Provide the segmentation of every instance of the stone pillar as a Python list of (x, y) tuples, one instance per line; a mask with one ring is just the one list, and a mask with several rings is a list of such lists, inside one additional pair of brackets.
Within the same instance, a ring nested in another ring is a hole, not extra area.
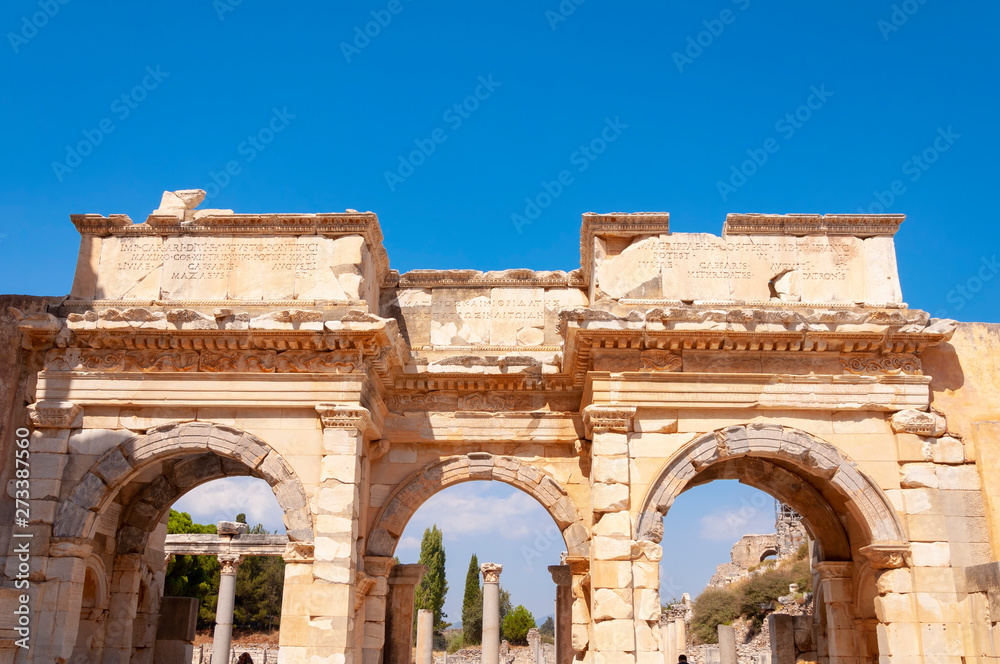
[[(797, 656), (794, 635), (794, 616), (782, 614), (772, 614), (767, 617), (767, 626), (771, 649), (771, 664), (795, 664)], [(816, 609), (822, 610), (821, 606)]]
[(676, 664), (678, 660), (677, 656), (676, 639), (676, 625), (671, 621), (667, 621), (662, 627), (664, 635), (664, 643), (663, 647), (664, 655), (664, 661), (668, 664)]
[(383, 664), (411, 664), (412, 651), (413, 617), (415, 588), (426, 571), (426, 566), (418, 564), (407, 564), (392, 566), (387, 580), (388, 590), (386, 609), (385, 640)]
[(547, 567), (556, 586), (555, 615), (554, 623), (555, 629), (555, 664), (572, 664), (574, 657), (574, 653), (572, 645), (572, 606), (573, 602), (572, 587), (572, 576), (569, 565), (554, 565)]
[[(721, 664), (738, 664), (737, 655), (735, 631), (731, 625), (718, 625), (718, 635)], [(793, 638), (792, 649), (792, 653), (794, 658), (794, 640)]]
[(417, 620), (417, 633), (416, 664), (433, 664), (433, 630), (434, 624), (433, 615), (433, 611), (426, 609), (419, 609)]
[(216, 623), (213, 640), (213, 661), (220, 662), (225, 662), (229, 660), (236, 585), (236, 578), (239, 564), (243, 557), (235, 554), (220, 554), (218, 557), (221, 567), (220, 583), (216, 611)]
[(674, 620), (675, 626), (675, 635), (676, 651), (678, 655), (685, 654), (687, 649), (686, 630), (686, 622), (684, 618), (678, 618)]
[[(817, 597), (821, 597), (823, 605), (814, 610), (824, 610), (826, 627), (825, 633), (828, 658), (829, 664), (855, 664), (858, 650), (857, 633), (853, 618), (853, 606), (855, 601), (852, 578), (853, 562), (841, 562), (825, 561), (814, 564), (814, 570), (819, 578)], [(794, 654), (794, 626), (792, 622), (792, 641)]]
[(365, 572), (374, 582), (364, 601), (364, 636), (362, 648), (362, 664), (382, 664), (385, 645), (387, 609), (387, 600), (389, 588), (388, 579), (391, 570), (395, 564), (393, 558), (387, 557), (365, 556), (364, 561)]
[(592, 592), (592, 582), (590, 574), (590, 558), (586, 556), (571, 556), (567, 555), (563, 561), (570, 567), (571, 578), (572, 608), (571, 612), (572, 622), (570, 641), (575, 660), (585, 659), (591, 641), (591, 619), (590, 604)]
[(533, 664), (541, 664), (540, 649), (540, 636), (537, 628), (532, 628), (528, 630), (527, 639), (530, 654), (531, 654)]
[(177, 597), (163, 597), (160, 604), (159, 622), (157, 628), (154, 655), (155, 664), (189, 664), (193, 661), (194, 645), (199, 602), (197, 598)]
[[(633, 563), (659, 563), (663, 550), (651, 540), (634, 540), (631, 516), (629, 433), (631, 429), (636, 407), (621, 405), (589, 405), (584, 410), (584, 424), (590, 438), (591, 469), (590, 473), (593, 533), (590, 549), (592, 583), (591, 612), (593, 636), (589, 651), (618, 664), (646, 664), (652, 660), (662, 661), (663, 654), (655, 632), (659, 628), (660, 608), (658, 587), (647, 587), (658, 574), (633, 568)], [(637, 574), (643, 583), (640, 588), (633, 583)]]
[(480, 567), (484, 582), (483, 593), (483, 616), (481, 664), (499, 664), (500, 630), (499, 591), (499, 577), (502, 571), (502, 565), (494, 563), (484, 563)]
[(359, 559), (358, 544), (360, 533), (362, 465), (361, 460), (364, 449), (364, 434), (371, 422), (369, 411), (361, 406), (349, 404), (318, 404), (316, 408), (323, 427), (323, 456), (320, 468), (315, 535), (314, 561), (312, 566), (313, 586), (310, 596), (309, 620), (306, 626), (306, 657), (319, 660), (336, 659), (342, 664), (360, 664), (361, 654), (357, 649), (364, 644), (359, 634), (364, 628), (364, 618), (360, 610), (364, 605), (363, 592), (358, 592), (359, 583), (364, 582), (371, 589)]

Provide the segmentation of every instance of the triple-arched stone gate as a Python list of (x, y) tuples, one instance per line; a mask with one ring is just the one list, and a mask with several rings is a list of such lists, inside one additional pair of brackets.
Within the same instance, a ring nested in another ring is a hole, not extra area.
[[(973, 661), (992, 656), (997, 527), (991, 514), (998, 393), (990, 346), (997, 329), (935, 320), (901, 302), (892, 238), (902, 216), (729, 215), (723, 236), (670, 233), (666, 214), (583, 215), (580, 269), (564, 272), (391, 271), (375, 214), (247, 215), (189, 209), (198, 196), (171, 196), (141, 225), (122, 216), (74, 215), (82, 240), (73, 292), (67, 300), (9, 299), (22, 349), (8, 357), (4, 383), (11, 416), (4, 429), (3, 480), (16, 480), (18, 439), (30, 453), (30, 517), (0, 530), (6, 559), (3, 601), (27, 606), (29, 650), (18, 647), (18, 620), (1, 626), (0, 661), (73, 662), (156, 662), (168, 508), (184, 493), (215, 478), (248, 475), (266, 479), (283, 511), (288, 537), (280, 642), (282, 663), (378, 664), (385, 661), (387, 602), (396, 544), (412, 514), (435, 492), (465, 481), (501, 481), (523, 490), (545, 508), (562, 534), (570, 590), (556, 619), (565, 637), (559, 663), (663, 664), (659, 593), (664, 517), (680, 492), (715, 479), (735, 479), (763, 490), (800, 512), (811, 540), (816, 596), (813, 649), (800, 659), (833, 663)], [(29, 541), (28, 587), (21, 593), (18, 557)]]

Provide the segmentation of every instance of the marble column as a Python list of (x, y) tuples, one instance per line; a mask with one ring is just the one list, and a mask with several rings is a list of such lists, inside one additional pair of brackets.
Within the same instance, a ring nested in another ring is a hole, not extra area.
[(676, 651), (677, 655), (686, 654), (687, 645), (686, 636), (686, 622), (684, 618), (678, 618), (674, 620), (675, 628), (675, 635)]
[(502, 565), (494, 563), (484, 563), (480, 567), (484, 582), (483, 593), (483, 616), (481, 664), (499, 664), (500, 628), (499, 595), (499, 577), (502, 571)]
[(422, 564), (398, 564), (391, 568), (388, 578), (388, 592), (386, 609), (385, 640), (383, 664), (411, 664), (411, 657), (415, 587), (420, 581), (427, 568)]
[(672, 621), (668, 621), (665, 626), (665, 633), (666, 635), (664, 647), (665, 661), (666, 664), (676, 664), (678, 660), (676, 642), (676, 624)]
[(574, 651), (572, 645), (572, 607), (574, 599), (572, 592), (572, 575), (569, 565), (554, 565), (547, 567), (556, 586), (555, 615), (554, 623), (555, 629), (555, 664), (572, 664), (574, 657)]
[(434, 624), (432, 611), (428, 609), (419, 609), (417, 620), (417, 635), (416, 664), (433, 664), (433, 628)]
[(236, 585), (236, 578), (239, 564), (243, 557), (236, 554), (220, 554), (218, 558), (221, 566), (221, 572), (216, 614), (216, 623), (213, 640), (213, 651), (212, 659), (216, 662), (229, 662)]

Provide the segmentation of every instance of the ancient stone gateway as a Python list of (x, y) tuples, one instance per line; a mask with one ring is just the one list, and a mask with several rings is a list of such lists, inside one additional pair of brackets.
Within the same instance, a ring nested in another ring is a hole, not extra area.
[[(143, 224), (121, 215), (73, 215), (83, 240), (69, 298), (5, 297), (4, 348), (2, 476), (10, 498), (0, 540), (6, 558), (0, 638), (0, 662), (156, 662), (169, 507), (185, 492), (214, 478), (249, 475), (267, 480), (283, 510), (288, 533), (280, 653), (284, 664), (405, 664), (412, 617), (412, 586), (421, 572), (393, 564), (395, 546), (411, 515), (434, 493), (459, 482), (496, 480), (518, 487), (545, 507), (562, 535), (566, 560), (551, 560), (559, 588), (559, 663), (664, 664), (659, 589), (664, 517), (681, 491), (717, 479), (735, 479), (760, 488), (800, 513), (811, 539), (818, 609), (800, 659), (835, 664), (984, 661), (1000, 655), (992, 644), (998, 597), (1000, 399), (997, 327), (933, 319), (901, 301), (893, 240), (901, 215), (729, 215), (721, 235), (670, 233), (666, 213), (583, 215), (580, 269), (560, 271), (391, 270), (375, 214), (255, 215), (197, 209), (199, 192), (170, 193)], [(14, 500), (22, 498), (15, 451), (30, 453), (29, 516), (14, 523)], [(30, 650), (17, 646), (22, 580), (27, 580)]]

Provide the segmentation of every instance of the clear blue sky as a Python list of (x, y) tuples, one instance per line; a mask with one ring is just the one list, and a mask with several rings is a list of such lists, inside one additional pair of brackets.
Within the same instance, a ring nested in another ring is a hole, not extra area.
[[(36, 0), (10, 0), (0, 9), (4, 159), (0, 163), (0, 291), (51, 295), (68, 293), (79, 243), (69, 213), (127, 213), (140, 222), (157, 204), (163, 189), (205, 187), (233, 161), (237, 171), (209, 204), (245, 212), (372, 210), (380, 216), (392, 265), (401, 271), (423, 267), (574, 269), (581, 212), (669, 210), (674, 230), (719, 232), (726, 212), (852, 212), (871, 208), (900, 181), (887, 211), (910, 216), (897, 237), (904, 297), (914, 306), (964, 319), (998, 321), (996, 267), (991, 263), (1000, 231), (989, 214), (997, 177), (997, 4), (981, 1), (909, 0), (894, 17), (894, 2), (784, 3), (718, 0), (709, 3), (583, 2), (564, 21), (555, 19), (560, 2), (447, 3), (413, 0), (386, 1), (341, 3), (210, 0), (134, 3), (49, 0), (50, 19)], [(511, 219), (565, 169), (573, 180), (520, 234)], [(777, 148), (736, 191), (718, 191), (751, 152), (758, 155), (769, 138)], [(401, 159), (435, 136), (443, 140), (402, 182), (387, 183), (386, 171), (399, 173)], [(607, 120), (621, 122), (602, 154), (577, 152), (600, 136)], [(78, 162), (67, 152), (82, 142), (98, 143)], [(946, 151), (934, 153), (935, 139), (951, 129)], [(379, 17), (386, 25), (371, 24), (368, 44), (356, 34)], [(256, 139), (273, 121), (280, 131)]]
[[(2, 78), (0, 188), (0, 292), (58, 295), (69, 292), (79, 242), (69, 213), (126, 213), (142, 221), (166, 189), (207, 188), (213, 196), (206, 206), (253, 212), (375, 211), (380, 217), (392, 266), (402, 271), (418, 268), (577, 268), (580, 214), (587, 211), (670, 211), (674, 231), (720, 232), (726, 212), (889, 212), (909, 215), (896, 238), (903, 292), (910, 305), (964, 320), (1000, 321), (999, 226), (991, 216), (997, 181), (998, 4), (982, 1), (901, 0), (807, 3), (716, 0), (708, 3), (583, 2), (568, 16), (556, 15), (560, 2), (437, 3), (424, 0), (337, 3), (212, 0), (130, 3), (47, 0), (51, 19), (36, 0), (8, 0), (0, 10)], [(741, 506), (747, 490), (714, 483), (689, 508), (682, 497), (670, 518), (691, 512), (665, 541), (700, 565), (676, 574), (678, 590), (696, 592), (741, 533), (703, 545), (704, 524)], [(497, 533), (447, 533), (453, 613), (470, 552), (503, 554), (511, 572), (519, 567), (521, 539), (507, 541), (522, 522), (513, 518)], [(479, 509), (499, 509), (525, 499), (496, 484), (475, 483), (444, 492), (415, 517), (408, 536), (417, 537), (451, 499)], [(550, 582), (540, 559), (533, 571), (505, 574), (519, 600), (541, 616), (549, 611)], [(526, 518), (544, 533), (549, 519), (536, 505)], [(536, 216), (526, 199), (548, 203)], [(537, 217), (518, 228), (511, 215)]]

